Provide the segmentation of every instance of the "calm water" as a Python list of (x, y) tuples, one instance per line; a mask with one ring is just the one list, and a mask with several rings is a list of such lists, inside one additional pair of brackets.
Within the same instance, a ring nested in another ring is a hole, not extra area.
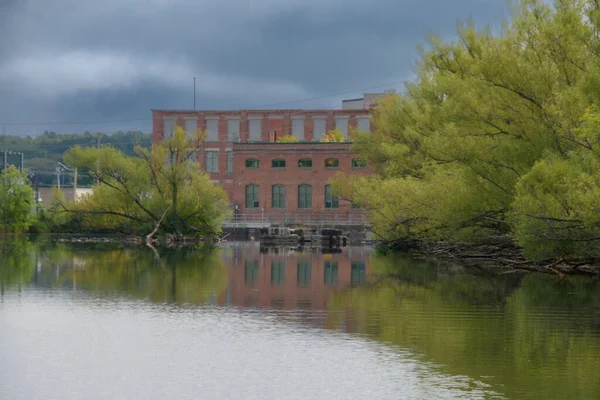
[(600, 399), (600, 283), (593, 279), (511, 274), (495, 277), (450, 265), (435, 265), (402, 258), (373, 258), (370, 248), (347, 248), (338, 255), (280, 249), (261, 250), (255, 243), (234, 244), (215, 252), (120, 249), (110, 245), (87, 247), (15, 240), (0, 242), (0, 399), (7, 399), (438, 399)]

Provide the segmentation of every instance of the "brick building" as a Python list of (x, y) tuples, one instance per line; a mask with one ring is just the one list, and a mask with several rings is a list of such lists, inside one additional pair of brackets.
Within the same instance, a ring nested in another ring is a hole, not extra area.
[[(186, 132), (206, 131), (207, 135), (196, 157), (200, 164), (210, 175), (213, 182), (222, 186), (228, 193), (230, 204), (237, 218), (280, 220), (303, 222), (310, 220), (331, 220), (340, 221), (364, 217), (360, 210), (333, 195), (328, 180), (338, 172), (346, 174), (365, 174), (369, 172), (368, 166), (350, 151), (349, 135), (354, 130), (371, 131), (370, 113), (378, 94), (366, 94), (362, 99), (344, 100), (342, 109), (332, 110), (230, 110), (226, 111), (210, 110), (153, 110), (153, 140), (156, 144), (172, 133), (176, 125), (185, 128)], [(341, 143), (321, 143), (320, 140), (325, 133), (334, 129), (340, 130), (347, 142)], [(290, 134), (298, 139), (298, 143), (276, 143), (277, 138)]]
[(307, 250), (300, 252), (283, 247), (261, 248), (258, 242), (246, 242), (235, 247), (223, 247), (223, 256), (229, 268), (228, 285), (230, 289), (218, 297), (217, 304), (222, 305), (232, 305), (243, 307), (271, 308), (293, 310), (304, 308), (326, 310), (328, 301), (333, 293), (364, 284), (371, 274), (369, 262), (371, 251), (368, 247), (347, 247), (335, 254), (323, 254)]

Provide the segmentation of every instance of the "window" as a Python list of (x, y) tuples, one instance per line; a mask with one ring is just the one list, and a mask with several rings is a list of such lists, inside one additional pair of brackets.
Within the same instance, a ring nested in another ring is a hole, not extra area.
[(186, 119), (185, 122), (185, 128), (186, 134), (189, 139), (195, 139), (197, 135), (197, 120), (195, 119)]
[(356, 159), (352, 159), (352, 168), (366, 168), (366, 161), (363, 160), (358, 158), (354, 158)]
[(325, 209), (337, 209), (339, 206), (339, 201), (338, 196), (334, 196), (333, 194), (333, 190), (331, 185), (326, 185), (325, 188)]
[(362, 117), (357, 117), (357, 127), (359, 131), (366, 131), (370, 132), (371, 128), (370, 127), (370, 117), (366, 116)]
[(359, 203), (352, 203), (351, 208), (354, 209), (361, 209), (362, 207), (363, 206)]
[(272, 161), (272, 168), (284, 168), (286, 165), (286, 161), (283, 159), (275, 159), (273, 160)]
[(245, 281), (246, 285), (250, 285), (252, 286), (256, 284), (258, 280), (258, 275), (259, 271), (258, 264), (258, 260), (247, 260), (244, 262), (245, 266)]
[(298, 286), (306, 286), (310, 284), (311, 276), (311, 266), (309, 262), (310, 261), (298, 261), (297, 268), (297, 282)]
[(246, 166), (246, 168), (251, 168), (255, 169), (259, 168), (259, 160), (255, 159), (247, 159), (245, 164)]
[(312, 168), (312, 160), (310, 159), (306, 159), (306, 158), (304, 159), (300, 159), (298, 162), (298, 167), (301, 168)]
[(261, 119), (250, 119), (249, 122), (249, 141), (261, 141), (262, 122)]
[(213, 173), (218, 172), (218, 151), (207, 151), (205, 152), (206, 160), (206, 171), (210, 173)]
[(336, 117), (335, 120), (335, 128), (343, 133), (344, 140), (348, 140), (348, 118), (349, 117), (345, 116), (343, 117)]
[(292, 136), (293, 136), (299, 140), (302, 141), (304, 140), (304, 118), (294, 118), (296, 119), (292, 119)]
[(315, 118), (313, 121), (313, 140), (316, 141), (320, 140), (320, 139), (326, 132), (326, 122), (325, 118)]
[(354, 286), (365, 283), (365, 263), (363, 262), (352, 262), (351, 265), (351, 285)]
[(334, 158), (330, 158), (325, 160), (325, 168), (339, 168), (339, 160)]
[(282, 260), (271, 260), (271, 285), (282, 285), (285, 281), (285, 262)]
[(164, 128), (163, 135), (163, 140), (168, 140), (172, 138), (175, 129), (176, 123), (175, 119), (171, 118), (166, 118), (168, 119), (164, 119), (164, 125), (163, 130)]
[(278, 184), (272, 186), (272, 208), (277, 209), (285, 209), (286, 202), (285, 195), (286, 194), (285, 187), (286, 186)]
[(298, 186), (298, 208), (303, 209), (308, 209), (312, 208), (312, 187), (309, 185), (303, 184)]
[(229, 150), (226, 154), (227, 156), (227, 173), (231, 174), (232, 172), (233, 174), (233, 152)]
[(248, 209), (259, 208), (259, 186), (254, 184), (250, 184), (246, 186), (246, 208)]
[(206, 120), (207, 141), (218, 141), (219, 139), (219, 120), (216, 118), (207, 119)]
[(227, 135), (228, 141), (239, 141), (240, 121), (239, 119), (228, 119), (227, 122)]
[(327, 285), (337, 285), (338, 281), (338, 262), (336, 261), (326, 261), (324, 265), (324, 283)]

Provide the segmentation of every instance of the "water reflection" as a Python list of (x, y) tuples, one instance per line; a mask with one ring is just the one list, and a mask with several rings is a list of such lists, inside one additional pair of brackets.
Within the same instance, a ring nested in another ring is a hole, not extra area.
[[(218, 250), (199, 249), (161, 250), (117, 248), (113, 246), (71, 246), (15, 239), (0, 242), (0, 281), (3, 302), (14, 293), (26, 297), (28, 292), (53, 295), (31, 300), (30, 307), (19, 308), (0, 303), (0, 313), (15, 310), (12, 318), (48, 318), (44, 323), (60, 330), (53, 313), (79, 329), (113, 324), (133, 336), (138, 335), (137, 323), (162, 336), (179, 338), (185, 344), (167, 351), (153, 350), (167, 364), (173, 352), (182, 358), (182, 363), (200, 368), (199, 376), (210, 376), (211, 368), (204, 370), (194, 360), (226, 354), (221, 370), (211, 380), (230, 370), (240, 372), (227, 363), (248, 362), (250, 371), (270, 364), (266, 376), (284, 367), (304, 373), (311, 359), (295, 351), (299, 346), (328, 369), (315, 375), (335, 381), (339, 367), (360, 359), (362, 364), (353, 366), (358, 371), (368, 365), (375, 385), (363, 383), (371, 391), (381, 389), (380, 398), (541, 398), (600, 399), (600, 286), (599, 279), (511, 274), (497, 276), (452, 265), (427, 263), (399, 257), (373, 258), (370, 247), (349, 247), (329, 255), (315, 249), (261, 248), (256, 242), (236, 243)], [(89, 313), (89, 299), (114, 302), (108, 311)], [(71, 321), (69, 299), (81, 301), (84, 311)], [(63, 315), (58, 306), (40, 315), (50, 301), (65, 303)], [(116, 312), (123, 303), (136, 311), (123, 316)], [(171, 307), (168, 312), (160, 308), (149, 311), (143, 305), (150, 303)], [(155, 312), (178, 328), (156, 323)], [(190, 342), (196, 358), (187, 359), (183, 354)], [(20, 330), (32, 334), (31, 345), (43, 340), (32, 330)], [(352, 398), (354, 391), (349, 381), (349, 390), (338, 398)], [(327, 354), (338, 354), (336, 364), (328, 364)], [(181, 316), (164, 316), (176, 308)], [(5, 339), (0, 329), (0, 352)], [(222, 354), (209, 351), (215, 345)], [(57, 293), (68, 299), (52, 297)], [(70, 335), (67, 328), (59, 334)], [(207, 304), (211, 307), (188, 307)]]
[(368, 260), (371, 254), (371, 249), (366, 247), (348, 247), (336, 253), (324, 253), (319, 249), (300, 249), (284, 247), (261, 248), (259, 244), (254, 242), (240, 243), (223, 249), (223, 258), (229, 267), (229, 287), (228, 296), (219, 297), (219, 304), (246, 307), (268, 308), (288, 310), (301, 309), (326, 310), (329, 297), (332, 293), (351, 287), (360, 285), (366, 282), (368, 273)]
[(113, 245), (75, 245), (40, 243), (33, 244), (25, 240), (1, 241), (0, 281), (3, 289), (19, 284), (30, 283), (36, 287), (44, 289), (61, 289), (101, 297), (125, 296), (149, 300), (155, 302), (168, 302), (202, 304), (210, 300), (214, 302), (218, 294), (224, 291), (227, 283), (227, 269), (219, 253), (208, 249), (168, 249), (152, 250), (148, 248), (124, 248)]
[[(393, 273), (396, 279), (383, 281), (379, 284), (334, 294), (328, 308), (332, 316), (338, 310), (351, 313), (356, 321), (356, 329), (374, 339), (416, 351), (448, 374), (470, 377), (511, 398), (598, 399), (600, 394), (600, 284), (598, 280), (585, 277), (560, 278), (530, 274), (523, 277), (514, 275), (495, 276), (466, 270), (456, 265), (437, 265), (396, 257), (376, 259), (371, 267), (377, 273)], [(344, 324), (334, 319), (332, 323), (337, 329), (344, 329)]]

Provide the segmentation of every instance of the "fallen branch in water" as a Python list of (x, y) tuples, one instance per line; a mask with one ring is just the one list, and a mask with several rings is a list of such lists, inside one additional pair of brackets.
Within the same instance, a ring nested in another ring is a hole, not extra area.
[(156, 224), (154, 229), (146, 236), (146, 243), (150, 243), (153, 236), (157, 233), (160, 226), (162, 222), (170, 207), (171, 206), (167, 207), (161, 217)]

